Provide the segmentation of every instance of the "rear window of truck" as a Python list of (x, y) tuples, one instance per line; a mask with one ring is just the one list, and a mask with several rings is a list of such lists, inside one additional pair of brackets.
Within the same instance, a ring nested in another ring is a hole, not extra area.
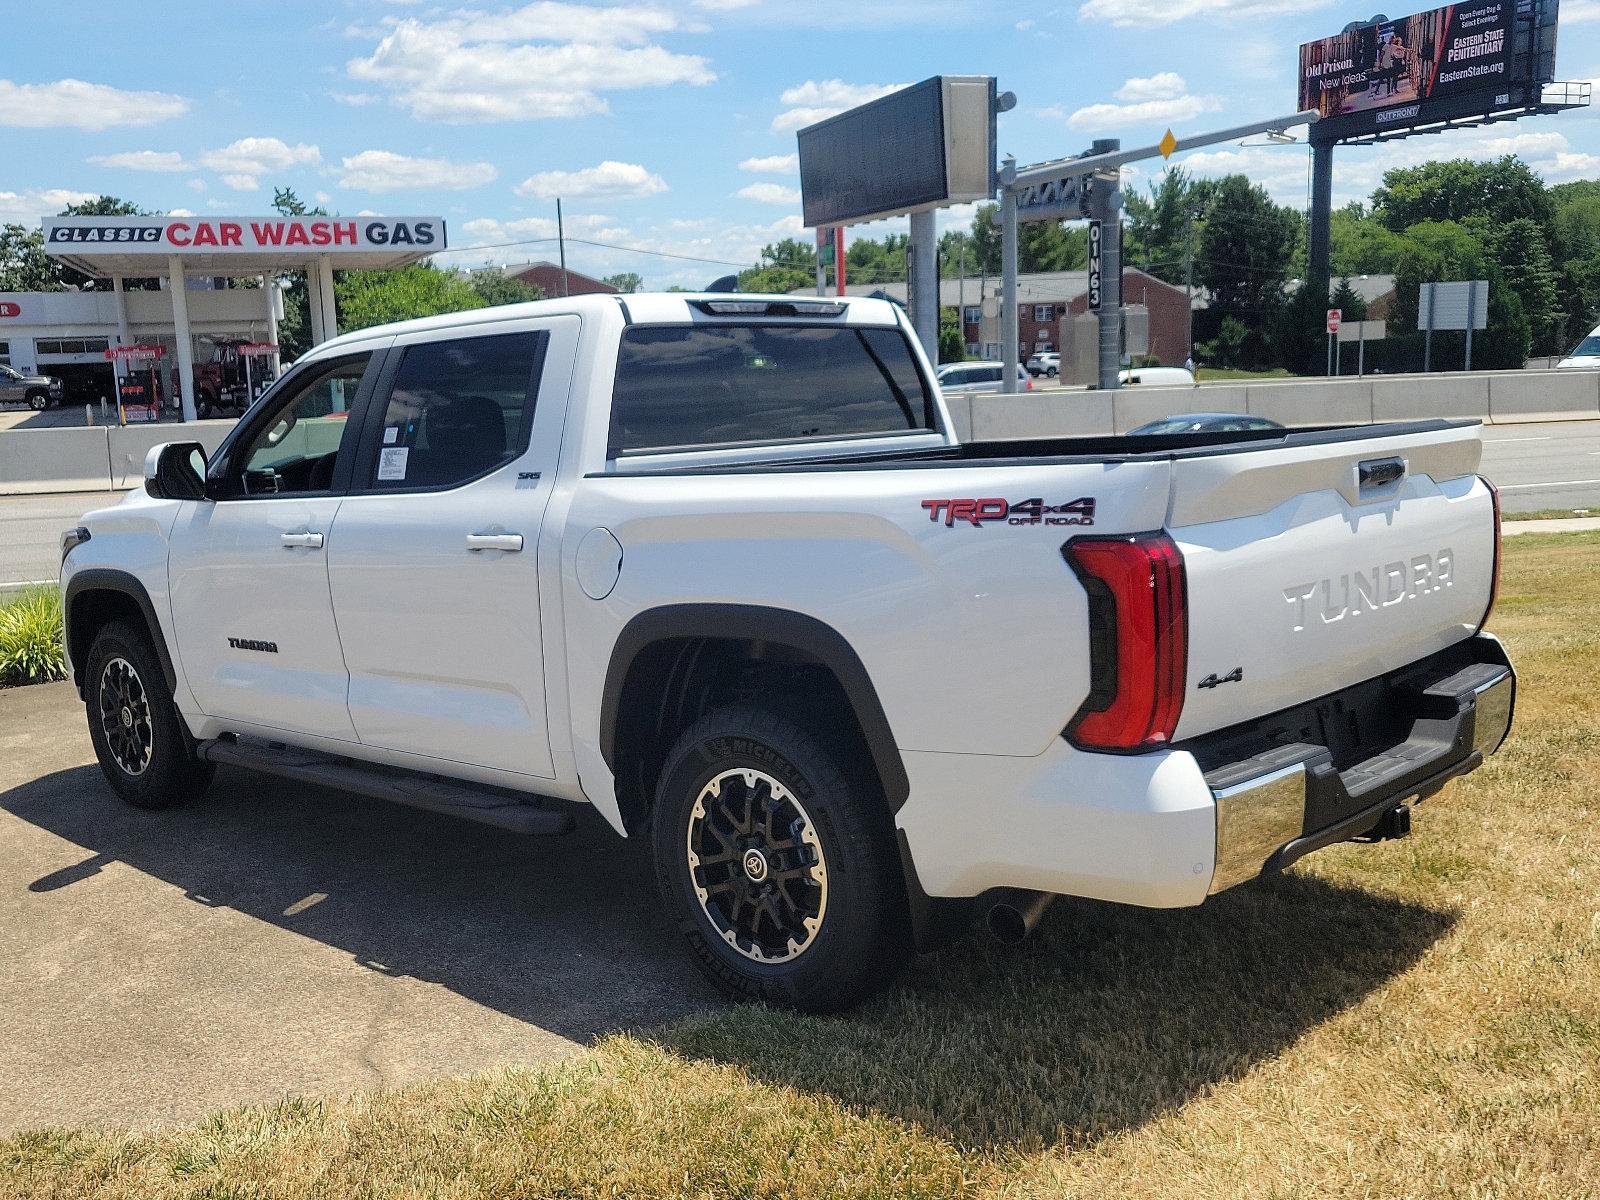
[(611, 454), (920, 432), (936, 428), (932, 399), (903, 333), (897, 328), (723, 323), (686, 326), (636, 326), (625, 329), (619, 354), (611, 422)]

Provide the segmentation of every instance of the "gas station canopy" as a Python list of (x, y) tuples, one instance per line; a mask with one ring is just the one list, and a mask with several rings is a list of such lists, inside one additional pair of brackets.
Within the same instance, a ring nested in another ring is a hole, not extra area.
[(87, 275), (111, 279), (119, 307), (119, 344), (130, 341), (122, 295), (124, 279), (165, 277), (172, 300), (183, 418), (195, 419), (195, 394), (186, 277), (261, 277), (265, 286), (272, 276), (304, 269), (313, 345), (338, 334), (333, 271), (397, 269), (447, 249), (445, 221), (441, 217), (223, 216), (128, 216), (65, 216), (44, 218), (42, 225), (46, 254)]
[(184, 274), (210, 277), (258, 275), (288, 270), (329, 257), (339, 269), (390, 269), (404, 266), (446, 249), (446, 226), (441, 217), (272, 217), (149, 216), (85, 217), (49, 217), (42, 222), (47, 254), (90, 276), (138, 278), (168, 275), (168, 259), (180, 258)]

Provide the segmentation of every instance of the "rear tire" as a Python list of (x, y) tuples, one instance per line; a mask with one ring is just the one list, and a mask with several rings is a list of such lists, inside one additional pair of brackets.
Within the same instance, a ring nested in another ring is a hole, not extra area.
[(814, 1013), (851, 1007), (893, 981), (910, 956), (909, 920), (892, 823), (882, 799), (835, 745), (823, 741), (793, 719), (752, 705), (735, 705), (703, 716), (678, 739), (663, 769), (652, 816), (654, 855), (660, 887), (699, 965), (716, 984), (734, 996)]
[(200, 760), (195, 753), (195, 743), (176, 708), (161, 665), (143, 629), (128, 620), (109, 622), (96, 636), (84, 663), (84, 689), (90, 734), (99, 764), (109, 784), (125, 802), (145, 810), (179, 806), (204, 791), (214, 774), (214, 765)]

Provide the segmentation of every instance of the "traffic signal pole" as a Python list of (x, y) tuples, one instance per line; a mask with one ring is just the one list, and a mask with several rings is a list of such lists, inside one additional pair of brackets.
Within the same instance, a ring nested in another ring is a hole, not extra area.
[[(1101, 388), (1116, 388), (1120, 370), (1122, 318), (1120, 232), (1121, 202), (1121, 167), (1131, 163), (1266, 133), (1280, 133), (1294, 126), (1315, 124), (1320, 115), (1313, 109), (1280, 117), (1180, 139), (1171, 136), (1161, 144), (1121, 151), (1115, 142), (1099, 143), (1088, 155), (1054, 160), (1020, 168), (1009, 158), (1001, 174), (1004, 270), (1007, 276), (1001, 299), (1007, 368), (1005, 390), (1015, 389), (1014, 368), (1017, 353), (1016, 222), (1090, 217), (1101, 221), (1101, 305), (1099, 323), (1097, 379)], [(1076, 197), (1078, 211), (1063, 211), (1064, 196)], [(1026, 207), (1019, 207), (1019, 197), (1025, 192), (1034, 197)]]

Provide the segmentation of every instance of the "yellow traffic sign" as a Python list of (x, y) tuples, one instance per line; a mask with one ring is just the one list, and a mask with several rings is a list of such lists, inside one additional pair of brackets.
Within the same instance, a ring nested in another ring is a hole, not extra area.
[(1170, 127), (1165, 133), (1158, 146), (1163, 158), (1169, 160), (1177, 147), (1177, 140)]

